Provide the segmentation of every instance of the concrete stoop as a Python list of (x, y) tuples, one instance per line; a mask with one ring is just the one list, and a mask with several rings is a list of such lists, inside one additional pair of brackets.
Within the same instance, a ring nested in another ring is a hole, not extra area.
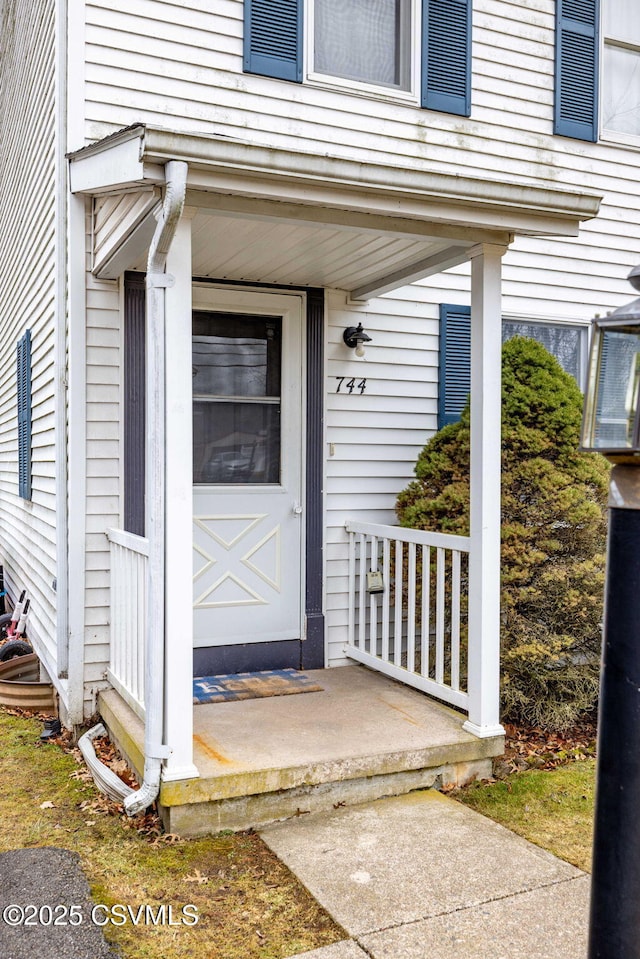
[[(503, 737), (479, 739), (461, 729), (465, 717), (419, 693), (358, 665), (307, 672), (323, 686), (320, 692), (194, 707), (194, 762), (200, 774), (199, 778), (162, 782), (159, 803), (166, 830), (191, 837), (227, 829), (240, 830), (303, 815), (407, 793), (428, 787), (456, 784), (490, 776), (492, 758), (503, 753)], [(142, 769), (144, 726), (114, 690), (100, 693), (99, 710), (113, 740), (140, 778)]]

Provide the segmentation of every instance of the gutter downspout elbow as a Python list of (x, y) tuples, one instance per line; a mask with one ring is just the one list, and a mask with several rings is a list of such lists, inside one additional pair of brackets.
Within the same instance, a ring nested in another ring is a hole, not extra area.
[(145, 643), (145, 766), (142, 786), (124, 800), (125, 812), (132, 817), (146, 808), (156, 799), (159, 792), (162, 760), (168, 757), (170, 750), (164, 745), (165, 635), (165, 389), (166, 363), (165, 334), (165, 288), (173, 283), (173, 278), (165, 273), (166, 259), (184, 208), (188, 167), (186, 162), (173, 160), (167, 163), (165, 169), (165, 195), (161, 214), (148, 253), (146, 281), (147, 381), (146, 464), (146, 533), (149, 543)]

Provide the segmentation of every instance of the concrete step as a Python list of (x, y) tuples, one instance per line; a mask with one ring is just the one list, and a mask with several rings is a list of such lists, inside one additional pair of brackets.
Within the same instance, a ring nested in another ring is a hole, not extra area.
[[(167, 830), (184, 835), (199, 835), (224, 829), (239, 830), (310, 813), (445, 784), (458, 784), (491, 775), (491, 758), (503, 752), (503, 736), (479, 739), (461, 728), (466, 717), (412, 689), (357, 665), (308, 672), (322, 687), (322, 691), (287, 696), (194, 706), (194, 761), (200, 774), (199, 778), (161, 783), (160, 806)], [(139, 775), (142, 767), (143, 725), (113, 690), (100, 694), (100, 713), (113, 739)]]

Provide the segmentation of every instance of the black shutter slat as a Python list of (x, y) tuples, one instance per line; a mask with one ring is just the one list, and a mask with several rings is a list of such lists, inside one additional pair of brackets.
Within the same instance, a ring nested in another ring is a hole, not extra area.
[(244, 13), (244, 68), (245, 72), (302, 83), (302, 44), (303, 0), (245, 0)]

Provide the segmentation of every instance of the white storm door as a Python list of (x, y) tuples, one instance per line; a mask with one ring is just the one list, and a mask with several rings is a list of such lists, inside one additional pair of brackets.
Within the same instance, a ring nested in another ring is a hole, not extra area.
[(222, 290), (195, 286), (193, 296), (193, 453), (194, 645), (203, 647), (301, 638), (303, 575), (302, 451), (303, 445), (302, 297)]

